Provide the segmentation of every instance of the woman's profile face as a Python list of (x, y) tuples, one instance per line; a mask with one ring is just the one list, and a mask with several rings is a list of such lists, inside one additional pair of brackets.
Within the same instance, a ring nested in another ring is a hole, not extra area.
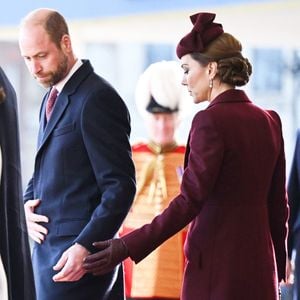
[(190, 54), (185, 54), (181, 59), (181, 65), (184, 71), (184, 75), (182, 80), (182, 84), (186, 86), (190, 94), (193, 98), (194, 103), (198, 103), (203, 102), (208, 100), (209, 90), (210, 90), (209, 85), (209, 71), (208, 66), (204, 67), (197, 61), (193, 59)]

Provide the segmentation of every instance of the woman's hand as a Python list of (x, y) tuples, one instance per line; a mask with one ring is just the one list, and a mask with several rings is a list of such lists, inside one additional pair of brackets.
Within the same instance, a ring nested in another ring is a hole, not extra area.
[(84, 260), (83, 267), (86, 271), (95, 275), (102, 275), (111, 271), (119, 264), (125, 259), (129, 256), (127, 247), (126, 246), (122, 239), (112, 239), (101, 242), (97, 242), (93, 243), (94, 247), (100, 250), (94, 254), (87, 256)]

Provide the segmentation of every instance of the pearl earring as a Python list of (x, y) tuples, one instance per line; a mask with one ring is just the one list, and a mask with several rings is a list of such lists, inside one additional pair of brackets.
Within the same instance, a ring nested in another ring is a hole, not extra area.
[(212, 88), (213, 86), (213, 80), (211, 79), (209, 79), (209, 88)]

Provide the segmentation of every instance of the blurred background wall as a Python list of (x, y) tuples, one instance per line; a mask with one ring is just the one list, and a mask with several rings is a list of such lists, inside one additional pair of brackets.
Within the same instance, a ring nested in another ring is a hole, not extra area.
[[(248, 57), (253, 66), (253, 74), (246, 89), (253, 102), (262, 107), (276, 110), (282, 118), (287, 160), (287, 175), (289, 170), (295, 143), (295, 133), (300, 124), (300, 0), (264, 0), (230, 0), (114, 0), (110, 1), (100, 0), (72, 1), (47, 0), (41, 1), (27, 0), (22, 2), (13, 0), (2, 4), (2, 13), (0, 21), (0, 64), (11, 80), (17, 92), (19, 104), (23, 175), (24, 185), (28, 180), (32, 172), (38, 123), (39, 107), (43, 96), (46, 91), (36, 83), (27, 70), (20, 55), (18, 45), (18, 25), (22, 17), (32, 10), (41, 7), (48, 7), (60, 11), (68, 21), (75, 51), (79, 57), (90, 59), (97, 73), (110, 81), (120, 93), (130, 110), (132, 121), (132, 143), (146, 138), (146, 131), (143, 123), (135, 108), (134, 95), (135, 84), (139, 76), (148, 65), (159, 60), (177, 59), (175, 54), (176, 44), (182, 36), (191, 30), (190, 15), (202, 11), (216, 12), (216, 21), (222, 23), (225, 31), (232, 33), (243, 43), (244, 55)], [(178, 140), (185, 143), (192, 118), (196, 111), (205, 108), (207, 104), (194, 105), (190, 114), (181, 124)]]

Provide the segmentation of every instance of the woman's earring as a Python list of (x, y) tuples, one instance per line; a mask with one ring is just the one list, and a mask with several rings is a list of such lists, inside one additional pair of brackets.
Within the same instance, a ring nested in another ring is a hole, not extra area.
[(212, 90), (213, 84), (213, 80), (211, 79), (209, 79), (209, 88), (211, 88)]

